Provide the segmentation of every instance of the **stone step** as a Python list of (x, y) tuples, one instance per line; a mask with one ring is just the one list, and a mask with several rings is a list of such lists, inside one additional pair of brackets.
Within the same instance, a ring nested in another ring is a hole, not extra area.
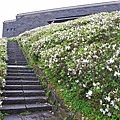
[(51, 105), (48, 103), (43, 103), (39, 104), (40, 103), (36, 104), (26, 104), (26, 107), (28, 111), (33, 111), (31, 112), (38, 111), (47, 111), (52, 110), (52, 105)]
[(6, 80), (38, 80), (38, 78), (33, 76), (6, 76)]
[(8, 63), (6, 80), (6, 84), (4, 88), (3, 87), (2, 100), (2, 107), (0, 107), (0, 111), (6, 113), (10, 113), (14, 114), (15, 113), (19, 113), (27, 111), (50, 111), (52, 110), (52, 106), (48, 103), (48, 98), (44, 95), (46, 95), (45, 92), (40, 84), (40, 82), (37, 77), (32, 68), (28, 68), (27, 65), (28, 65), (23, 53), (16, 42), (8, 42), (7, 46), (8, 52), (8, 59), (7, 63)]
[(23, 58), (15, 59), (11, 58), (13, 59), (8, 59), (7, 63), (8, 62), (15, 62), (22, 61), (26, 62), (27, 61)]
[(9, 69), (8, 68), (7, 73), (34, 73), (34, 71), (32, 70), (25, 70), (13, 69)]
[(22, 90), (23, 89), (22, 85), (5, 85), (4, 90)]
[(24, 112), (26, 111), (26, 107), (25, 104), (17, 104), (19, 105), (16, 104), (14, 105), (3, 105), (0, 109), (1, 112), (4, 113), (15, 114), (19, 113)]
[(13, 115), (5, 116), (4, 115), (3, 120), (62, 120), (51, 111), (41, 111), (39, 112), (34, 112), (30, 114), (24, 115)]
[(18, 48), (14, 49), (16, 48), (10, 49), (9, 48), (7, 49), (8, 53), (9, 54), (16, 55), (12, 53), (23, 53), (22, 50), (21, 50)]
[(7, 97), (24, 97), (27, 96), (25, 97), (36, 96), (44, 96), (45, 95), (45, 91), (43, 90), (4, 90), (2, 94), (2, 96)]
[(22, 50), (17, 47), (15, 48), (7, 48), (7, 50), (9, 53), (16, 52), (22, 52), (23, 54)]
[[(25, 59), (24, 55), (22, 54), (18, 54), (17, 56), (16, 53), (13, 53), (13, 54), (8, 54), (8, 60), (12, 59), (10, 60), (19, 59)], [(16, 55), (12, 55), (14, 54), (15, 54)]]
[(30, 70), (28, 69), (29, 70), (25, 69), (21, 70), (23, 69), (8, 69), (7, 72), (8, 74), (13, 73), (34, 73), (34, 71), (32, 70)]
[(7, 73), (7, 76), (15, 76), (13, 77), (20, 76), (25, 77), (29, 76), (36, 77), (36, 74), (34, 73), (13, 73), (9, 72), (11, 73)]
[(15, 63), (27, 63), (26, 60), (8, 60), (7, 62), (8, 64)]
[(48, 98), (44, 96), (36, 96), (34, 97), (6, 97), (2, 99), (3, 103), (2, 101), (2, 105), (13, 104), (27, 104), (40, 103), (44, 103), (48, 102)]
[(26, 104), (41, 103), (47, 103), (48, 101), (48, 97), (44, 96), (38, 96), (32, 97), (34, 96), (30, 97), (25, 97), (25, 100)]
[(11, 62), (22, 61), (26, 61), (26, 59), (24, 58), (8, 58), (8, 61)]
[(8, 58), (15, 58), (13, 57), (17, 58), (15, 57), (21, 58), (25, 58), (23, 53), (21, 52), (17, 52), (16, 51), (12, 52), (13, 53), (8, 52)]
[(2, 102), (3, 100), (2, 105), (13, 104), (25, 104), (25, 98), (23, 97), (3, 97)]
[(10, 63), (12, 62), (9, 63), (8, 61), (8, 65), (28, 65), (28, 63), (20, 63), (22, 62), (15, 63)]
[[(10, 55), (17, 56), (22, 55), (20, 54), (24, 55), (22, 51), (19, 49), (17, 50), (8, 50), (8, 54)], [(17, 54), (12, 54), (15, 53)]]
[(39, 85), (41, 83), (37, 80), (30, 80), (32, 81), (28, 80), (6, 80), (6, 85)]
[(32, 70), (33, 72), (33, 69), (25, 66), (12, 66), (8, 65), (7, 70)]
[(7, 97), (24, 97), (24, 92), (21, 90), (4, 90), (2, 94), (2, 96)]
[(40, 85), (5, 85), (4, 89), (7, 90), (41, 90), (42, 88), (42, 86)]
[(42, 103), (40, 104), (25, 104), (27, 105), (23, 104), (20, 104), (16, 105), (18, 104), (14, 105), (3, 105), (1, 109), (0, 107), (0, 111), (4, 113), (7, 113), (12, 114), (10, 113), (14, 114), (12, 113), (16, 114), (19, 113), (27, 111), (25, 110), (33, 112), (36, 111), (47, 111), (52, 110), (52, 106), (48, 103)]

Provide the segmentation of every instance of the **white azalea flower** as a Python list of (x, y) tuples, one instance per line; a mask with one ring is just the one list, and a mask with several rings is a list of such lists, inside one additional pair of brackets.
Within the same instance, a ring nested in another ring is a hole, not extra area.
[(86, 51), (87, 49), (85, 46), (84, 50)]
[(86, 92), (86, 97), (90, 98), (92, 95), (92, 91), (90, 89), (87, 94)]
[(110, 109), (106, 108), (105, 111), (108, 112), (109, 110)]
[(86, 88), (86, 85), (84, 84), (83, 83), (83, 87)]
[(92, 94), (92, 90), (89, 90), (88, 93), (91, 97)]
[(93, 85), (94, 87), (97, 86), (96, 83), (93, 82)]
[(119, 110), (119, 107), (116, 105), (114, 105), (114, 108), (117, 110)]
[(112, 58), (111, 58), (106, 62), (109, 64), (110, 64), (114, 63), (114, 59)]
[(75, 80), (76, 83), (79, 83), (79, 80)]
[(120, 73), (115, 71), (114, 76), (120, 76)]
[(112, 100), (110, 104), (113, 106), (114, 106), (114, 101)]
[(70, 50), (72, 48), (70, 46), (66, 46), (66, 50)]
[(106, 96), (104, 99), (110, 102), (111, 99), (110, 96)]
[(82, 62), (84, 63), (88, 63), (90, 61), (88, 60), (83, 60)]
[(105, 67), (110, 71), (113, 71), (111, 70), (113, 69), (108, 66)]
[(110, 117), (112, 115), (109, 111), (107, 115)]
[(100, 105), (102, 105), (102, 100), (100, 100)]
[(101, 107), (100, 110), (100, 112), (103, 112), (104, 111)]

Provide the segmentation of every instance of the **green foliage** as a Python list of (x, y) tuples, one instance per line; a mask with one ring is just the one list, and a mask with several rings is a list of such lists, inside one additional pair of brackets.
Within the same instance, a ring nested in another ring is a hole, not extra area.
[(51, 90), (47, 91), (46, 95), (49, 97), (51, 94)]
[(9, 114), (8, 113), (4, 113), (0, 112), (0, 120), (4, 120), (3, 119), (4, 116), (8, 116)]
[(26, 111), (21, 113), (20, 112), (20, 116), (24, 115), (28, 115), (32, 113), (30, 111)]
[(17, 39), (20, 45), (25, 51), (30, 59), (31, 59), (33, 64), (38, 64), (43, 69), (47, 76), (49, 80), (59, 88), (60, 94), (63, 98), (66, 105), (70, 110), (77, 112), (81, 111), (84, 115), (90, 119), (118, 119), (120, 115), (119, 114), (120, 106), (119, 101), (120, 103), (120, 87), (119, 83), (120, 79), (120, 62), (119, 64), (120, 58), (120, 12), (114, 12), (110, 13), (101, 13), (84, 17), (74, 20), (58, 24), (54, 24), (32, 30), (28, 32), (28, 31), (15, 38)]
[(6, 75), (7, 63), (6, 65), (7, 55), (7, 40), (3, 38), (1, 39), (0, 40), (0, 89), (3, 85), (4, 87), (5, 81), (5, 79), (4, 79)]

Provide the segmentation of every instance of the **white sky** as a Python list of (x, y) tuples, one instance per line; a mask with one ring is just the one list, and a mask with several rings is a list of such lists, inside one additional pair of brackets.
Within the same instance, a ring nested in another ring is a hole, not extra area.
[(10, 20), (15, 19), (15, 16), (20, 13), (22, 13), (36, 11), (48, 9), (57, 8), (71, 6), (80, 5), (87, 4), (98, 3), (103, 2), (114, 1), (118, 1), (116, 0), (88, 0), (90, 1), (86, 0), (1, 0), (0, 3), (0, 37), (2, 37), (2, 32), (3, 22), (7, 20)]

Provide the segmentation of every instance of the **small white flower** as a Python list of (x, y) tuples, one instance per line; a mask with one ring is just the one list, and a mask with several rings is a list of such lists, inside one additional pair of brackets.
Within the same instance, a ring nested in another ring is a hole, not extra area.
[(109, 110), (110, 109), (106, 108), (105, 111), (108, 112)]
[(112, 44), (113, 50), (115, 50), (116, 44), (114, 44), (113, 46)]
[(100, 110), (100, 112), (103, 112), (104, 111), (101, 107)]
[(84, 84), (83, 83), (83, 87), (86, 88), (86, 85)]
[(74, 82), (79, 83), (79, 80), (77, 80)]
[(68, 68), (68, 71), (72, 71), (72, 69), (70, 68)]
[(109, 63), (107, 64), (110, 64), (114, 63), (114, 59), (110, 58), (107, 62)]
[(92, 91), (90, 90), (89, 89), (88, 93), (91, 97), (92, 94)]
[(104, 99), (108, 101), (109, 102), (110, 102), (110, 98), (111, 99), (109, 95), (107, 98), (107, 95)]
[(105, 67), (110, 71), (113, 71), (111, 70), (113, 69), (108, 66)]
[(103, 114), (105, 114), (107, 112), (103, 110)]
[(120, 98), (115, 98), (114, 97), (115, 101), (120, 102)]
[(102, 105), (102, 100), (100, 100), (100, 105)]
[(113, 106), (115, 105), (113, 99), (110, 104)]
[(93, 86), (95, 87), (96, 85), (97, 84), (93, 82)]
[(88, 60), (83, 60), (83, 63), (88, 63), (90, 61)]
[(58, 80), (58, 83), (62, 82), (60, 81), (62, 80)]
[(66, 46), (66, 50), (70, 50), (72, 48), (70, 46)]
[(117, 110), (119, 110), (119, 107), (116, 105), (113, 107)]
[(120, 76), (120, 73), (115, 71), (114, 76)]
[(86, 96), (89, 100), (90, 99), (92, 95), (92, 91), (90, 89), (87, 94), (86, 92)]
[(112, 115), (109, 111), (107, 115), (110, 117)]
[(102, 71), (103, 70), (106, 68), (102, 67)]
[(74, 68), (72, 72), (75, 76), (76, 74), (76, 70)]
[(100, 85), (100, 83), (98, 82), (95, 84)]
[(84, 50), (86, 51), (87, 49), (85, 46)]
[(80, 75), (82, 72), (80, 69), (78, 74)]
[(96, 55), (95, 55), (92, 57), (97, 59), (100, 58)]

